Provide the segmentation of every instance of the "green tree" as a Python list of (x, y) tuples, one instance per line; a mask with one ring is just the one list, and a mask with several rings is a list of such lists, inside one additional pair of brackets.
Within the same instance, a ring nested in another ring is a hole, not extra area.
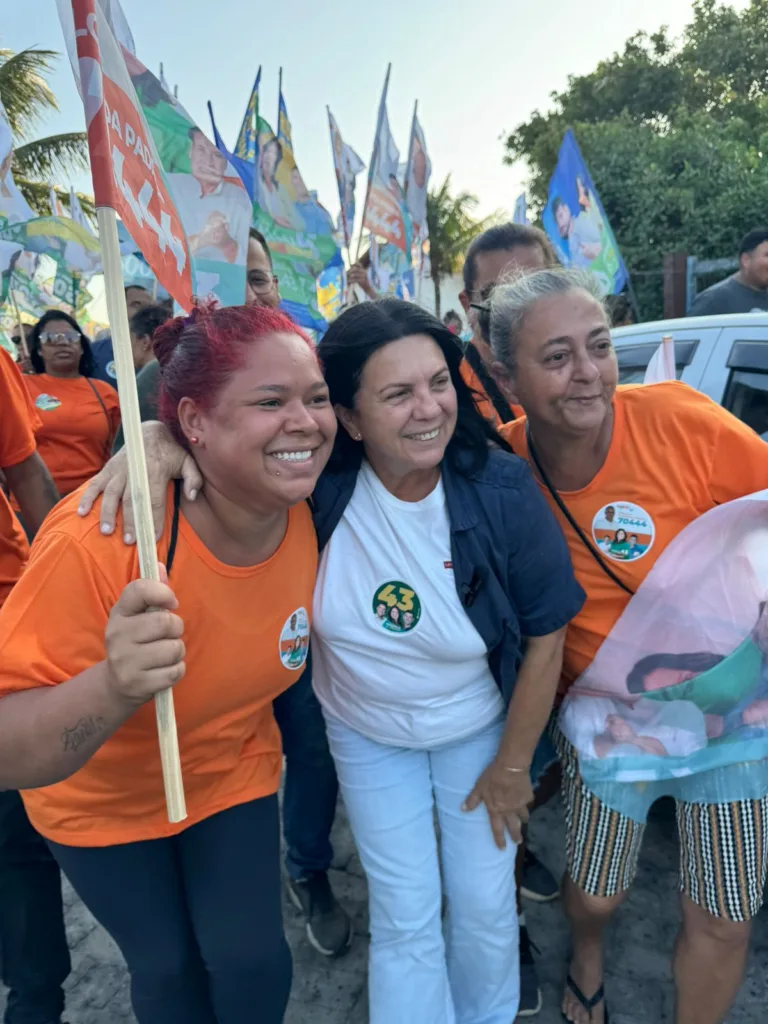
[(449, 173), (441, 186), (429, 191), (427, 198), (427, 222), (429, 234), (429, 248), (431, 271), (435, 295), (435, 307), (437, 316), (441, 316), (441, 278), (459, 272), (463, 265), (465, 252), (475, 236), (500, 219), (500, 215), (496, 213), (478, 220), (472, 215), (478, 204), (477, 196), (465, 191), (453, 196), (450, 189), (451, 177)]
[(662, 268), (664, 253), (680, 248), (703, 259), (735, 254), (740, 236), (768, 219), (768, 0), (752, 0), (742, 12), (716, 0), (695, 0), (692, 19), (679, 40), (672, 40), (663, 28), (653, 35), (637, 34), (628, 40), (622, 51), (603, 61), (588, 75), (570, 77), (565, 91), (554, 94), (549, 112), (534, 111), (527, 122), (518, 126), (507, 139), (506, 161), (526, 160), (532, 173), (528, 193), (539, 210), (546, 201), (548, 183), (566, 127), (573, 127), (627, 264), (645, 317), (659, 317), (663, 311)]
[[(56, 99), (46, 79), (59, 55), (52, 51), (33, 49), (16, 52), (0, 48), (0, 99), (5, 109), (14, 139), (13, 175), (17, 185), (31, 207), (41, 214), (50, 214), (49, 185), (58, 176), (67, 176), (88, 167), (87, 137), (83, 131), (36, 138), (35, 132), (50, 113), (59, 110)], [(93, 205), (89, 197), (79, 196), (86, 212), (92, 211)], [(65, 206), (69, 204), (69, 190), (56, 189)]]

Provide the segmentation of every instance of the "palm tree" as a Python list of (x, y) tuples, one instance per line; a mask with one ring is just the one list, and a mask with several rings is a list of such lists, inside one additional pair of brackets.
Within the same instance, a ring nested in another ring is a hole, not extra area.
[[(32, 137), (34, 131), (50, 112), (59, 110), (57, 101), (44, 76), (50, 72), (59, 55), (52, 50), (28, 49), (18, 52), (0, 48), (0, 100), (4, 106), (15, 141), (13, 171), (15, 182), (31, 207), (40, 214), (49, 215), (49, 183), (59, 175), (67, 176), (88, 167), (87, 137), (82, 131), (38, 138)], [(86, 212), (92, 212), (93, 204), (89, 197), (79, 196)], [(65, 206), (69, 205), (69, 190), (56, 189)]]
[(478, 203), (477, 197), (470, 192), (462, 192), (455, 196), (451, 194), (450, 185), (451, 178), (450, 173), (441, 186), (430, 191), (427, 198), (427, 222), (429, 233), (429, 252), (432, 278), (434, 286), (436, 316), (441, 316), (441, 278), (459, 272), (463, 265), (465, 252), (474, 237), (502, 218), (498, 212), (477, 221), (472, 214)]

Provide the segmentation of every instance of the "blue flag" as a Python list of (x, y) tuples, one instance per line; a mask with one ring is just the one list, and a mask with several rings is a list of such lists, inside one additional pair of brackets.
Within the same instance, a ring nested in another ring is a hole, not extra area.
[(254, 198), (255, 176), (255, 164), (232, 153), (228, 150), (221, 137), (215, 122), (212, 106), (208, 101), (208, 109), (216, 147), (227, 159), (239, 176), (252, 202)]
[(259, 90), (261, 74), (261, 67), (259, 67), (247, 108), (235, 146), (235, 155), (240, 158), (254, 165), (257, 161), (258, 145)]
[(566, 266), (587, 269), (597, 277), (604, 294), (618, 294), (629, 281), (629, 274), (572, 130), (568, 129), (565, 134), (556, 167), (549, 184), (548, 201), (542, 215), (544, 229), (554, 246), (560, 261)]

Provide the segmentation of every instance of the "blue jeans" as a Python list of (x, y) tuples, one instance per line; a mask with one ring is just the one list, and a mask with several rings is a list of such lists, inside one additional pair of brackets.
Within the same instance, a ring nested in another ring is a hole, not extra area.
[(283, 829), (287, 847), (286, 867), (291, 877), (296, 880), (314, 872), (326, 872), (330, 867), (333, 854), (330, 837), (335, 815), (338, 792), (336, 772), (329, 748), (322, 710), (311, 686), (311, 672), (305, 671), (297, 682), (274, 701), (274, 714), (281, 732), (286, 765), (283, 807)]
[[(513, 1024), (519, 1001), (518, 925), (515, 894), (515, 846), (510, 842), (502, 852), (495, 846), (484, 805), (472, 813), (463, 812), (460, 806), (498, 750), (504, 724), (500, 720), (467, 739), (427, 751), (388, 746), (369, 740), (328, 715), (326, 722), (342, 795), (369, 886), (371, 946), (369, 956), (370, 1024)], [(441, 917), (443, 886), (447, 897), (448, 911), (444, 932)], [(434, 825), (435, 809), (440, 827), (440, 851)]]

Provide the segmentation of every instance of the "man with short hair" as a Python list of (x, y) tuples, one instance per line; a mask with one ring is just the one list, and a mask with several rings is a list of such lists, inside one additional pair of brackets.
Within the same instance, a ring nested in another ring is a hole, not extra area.
[[(4, 791), (0, 793), (0, 977), (9, 990), (4, 1024), (60, 1024), (64, 1003), (63, 984), (71, 968), (64, 927), (60, 871), (45, 842), (32, 827), (17, 791)], [(52, 479), (37, 451), (33, 429), (39, 423), (22, 378), (8, 353), (0, 347), (0, 467), (9, 488), (18, 503), (30, 534), (34, 534), (59, 497)], [(29, 552), (27, 539), (4, 493), (0, 488), (0, 607), (22, 572)]]
[(691, 317), (722, 314), (731, 314), (768, 311), (768, 228), (752, 229), (742, 240), (739, 249), (739, 269), (735, 274), (703, 291), (695, 299), (687, 315)]
[(516, 274), (533, 272), (555, 266), (557, 261), (552, 245), (546, 235), (537, 228), (508, 222), (488, 229), (473, 240), (466, 254), (463, 270), (464, 288), (459, 297), (474, 334), (466, 349), (461, 371), (465, 381), (480, 397), (477, 404), (484, 416), (497, 426), (516, 418), (522, 410), (512, 408), (500, 392), (490, 372), (493, 356), (489, 346), (481, 337), (477, 324), (477, 314), (474, 306), (488, 302), (493, 288), (501, 281)]

